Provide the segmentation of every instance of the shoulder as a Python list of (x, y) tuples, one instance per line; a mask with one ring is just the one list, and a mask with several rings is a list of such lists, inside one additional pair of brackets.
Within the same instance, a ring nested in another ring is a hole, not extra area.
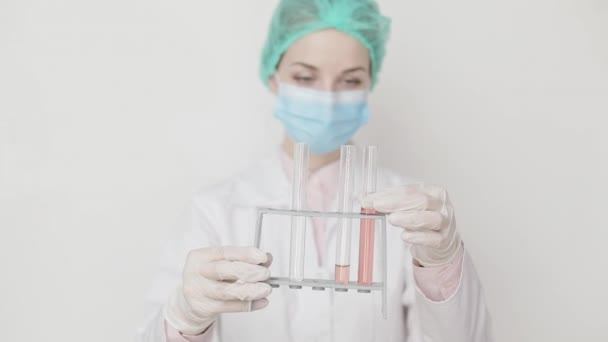
[(282, 169), (278, 155), (272, 154), (257, 161), (251, 164), (235, 175), (215, 184), (201, 188), (194, 195), (193, 200), (196, 207), (210, 207), (226, 206), (227, 204), (247, 206), (265, 202), (270, 198), (275, 198), (283, 194), (289, 189), (287, 179)]

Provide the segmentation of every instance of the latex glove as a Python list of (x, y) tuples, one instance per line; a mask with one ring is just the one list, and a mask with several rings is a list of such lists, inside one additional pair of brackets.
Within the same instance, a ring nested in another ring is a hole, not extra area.
[(360, 200), (362, 208), (375, 210), (379, 212), (388, 213), (388, 221), (394, 226), (403, 228), (401, 238), (410, 245), (410, 251), (413, 257), (424, 267), (435, 267), (447, 264), (457, 255), (462, 244), (456, 226), (454, 211), (446, 190), (436, 186), (421, 184), (413, 184), (394, 188), (384, 191), (362, 196)]
[(182, 284), (176, 290), (171, 297), (165, 311), (165, 320), (173, 327), (183, 334), (198, 335), (205, 331), (221, 313), (255, 311), (265, 307), (269, 304), (266, 298), (272, 291), (270, 285), (260, 282), (268, 279), (270, 275), (268, 267), (272, 261), (272, 256), (254, 247), (215, 247), (193, 250), (188, 255), (183, 273)]

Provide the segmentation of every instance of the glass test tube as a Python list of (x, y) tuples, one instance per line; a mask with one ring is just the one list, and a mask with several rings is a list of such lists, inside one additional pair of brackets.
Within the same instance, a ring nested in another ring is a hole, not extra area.
[[(307, 182), (309, 170), (309, 145), (302, 143), (297, 143), (294, 147), (294, 164), (292, 184), (292, 210), (304, 210), (305, 208), (307, 189)], [(299, 281), (303, 280), (304, 274), (305, 247), (306, 235), (306, 217), (302, 216), (291, 216), (291, 223), (290, 261), (289, 276), (291, 280)]]
[[(374, 248), (375, 219), (360, 219), (359, 263), (358, 278), (359, 285), (371, 285), (373, 280)], [(377, 148), (374, 146), (370, 146), (365, 149), (363, 161), (362, 191), (366, 194), (374, 193), (376, 191), (377, 171)], [(361, 208), (361, 214), (376, 214), (375, 210)]]
[[(343, 213), (352, 212), (353, 200), (353, 192), (355, 172), (356, 152), (356, 147), (352, 145), (343, 145), (341, 148), (340, 174), (338, 211)], [(351, 227), (352, 221), (350, 218), (340, 218), (337, 234), (335, 277), (336, 284), (348, 284), (350, 272)]]

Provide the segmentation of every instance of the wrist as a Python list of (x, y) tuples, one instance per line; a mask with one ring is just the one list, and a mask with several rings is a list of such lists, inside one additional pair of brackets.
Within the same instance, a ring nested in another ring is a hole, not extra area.
[(180, 286), (173, 293), (170, 297), (165, 309), (165, 319), (168, 324), (182, 334), (195, 336), (204, 333), (212, 324), (216, 320), (216, 315), (204, 316), (196, 315), (188, 304)]
[(462, 248), (462, 242), (458, 233), (455, 233), (449, 243), (444, 247), (436, 248), (427, 246), (411, 245), (410, 250), (416, 266), (427, 268), (430, 267), (440, 267), (452, 262)]

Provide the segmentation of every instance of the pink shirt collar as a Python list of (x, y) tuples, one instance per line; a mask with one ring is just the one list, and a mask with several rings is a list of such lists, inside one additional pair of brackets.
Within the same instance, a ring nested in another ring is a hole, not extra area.
[[(311, 194), (318, 194), (323, 196), (326, 198), (331, 199), (336, 195), (339, 185), (339, 159), (310, 173), (308, 183), (308, 188), (309, 198)], [(287, 155), (288, 154), (281, 148), (280, 155), (281, 163), (290, 183), (293, 177), (293, 159)], [(328, 208), (320, 208), (314, 203), (310, 203), (314, 205), (308, 209), (313, 210), (318, 210), (333, 211)]]

